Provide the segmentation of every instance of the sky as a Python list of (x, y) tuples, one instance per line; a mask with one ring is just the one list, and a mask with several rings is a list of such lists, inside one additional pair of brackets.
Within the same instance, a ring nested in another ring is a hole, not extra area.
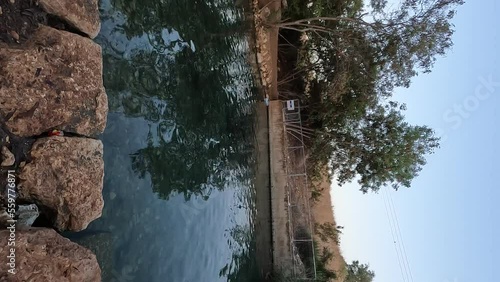
[[(358, 260), (363, 263), (368, 263), (376, 275), (374, 282), (491, 282), (500, 281), (500, 273), (496, 271), (500, 261), (500, 203), (500, 186), (495, 176), (500, 175), (500, 167), (497, 162), (500, 157), (500, 19), (500, 0), (470, 0), (458, 9), (458, 13), (453, 22), (456, 27), (453, 49), (444, 57), (439, 58), (431, 74), (416, 76), (409, 89), (397, 89), (394, 99), (407, 104), (406, 118), (410, 123), (431, 126), (441, 137), (441, 148), (427, 158), (428, 162), (410, 188), (402, 188), (398, 191), (362, 194), (356, 182), (340, 187), (333, 183), (331, 192), (337, 224), (344, 226), (341, 247), (347, 261)], [(396, 235), (399, 229), (401, 236), (393, 238), (391, 224)]]

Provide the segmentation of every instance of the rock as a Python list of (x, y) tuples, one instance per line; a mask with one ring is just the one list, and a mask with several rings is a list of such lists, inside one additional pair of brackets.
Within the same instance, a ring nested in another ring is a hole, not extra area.
[(2, 160), (1, 165), (2, 167), (6, 167), (14, 165), (15, 161), (15, 157), (14, 156), (6, 146), (3, 146), (1, 150)]
[(16, 226), (31, 227), (35, 220), (38, 218), (39, 214), (39, 210), (36, 204), (31, 204), (29, 205), (19, 205), (16, 214), (17, 219)]
[(20, 170), (18, 190), (18, 198), (23, 201), (35, 203), (39, 206), (41, 212), (51, 219), (55, 228), (63, 230), (79, 231), (85, 229), (90, 222), (101, 216), (103, 205), (102, 191), (104, 171), (102, 142), (94, 139), (71, 137), (50, 137), (38, 139), (33, 145), (31, 153), (32, 162), (28, 163)]
[[(101, 281), (101, 271), (95, 256), (91, 251), (63, 237), (53, 230), (44, 228), (31, 228), (22, 230), (16, 230), (15, 253), (15, 274), (8, 273), (10, 266), (6, 263), (0, 263), (0, 281), (13, 281), (11, 282), (31, 281), (38, 282), (47, 281), (70, 282), (70, 281), (93, 282)], [(8, 246), (9, 230), (2, 230), (0, 233), (0, 253), (9, 255), (11, 246)]]
[(103, 86), (101, 48), (91, 40), (71, 33), (57, 30), (49, 27), (41, 26), (21, 48), (13, 48), (0, 44), (0, 101), (0, 111), (5, 114), (6, 124), (10, 131), (15, 134), (24, 137), (38, 135), (56, 128), (63, 131), (76, 133), (87, 136), (95, 136), (103, 132), (105, 127), (108, 108), (107, 99)]
[(86, 34), (91, 38), (95, 38), (99, 32), (100, 28), (100, 17), (98, 7), (98, 0), (40, 0), (39, 4), (46, 12), (57, 16), (78, 30)]

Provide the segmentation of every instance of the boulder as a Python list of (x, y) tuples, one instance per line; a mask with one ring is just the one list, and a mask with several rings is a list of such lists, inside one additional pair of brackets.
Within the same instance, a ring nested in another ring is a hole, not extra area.
[(54, 227), (61, 230), (79, 231), (85, 229), (90, 222), (100, 217), (103, 209), (103, 199), (102, 195), (104, 171), (103, 154), (103, 146), (101, 141), (87, 138), (54, 136), (46, 138), (40, 138), (33, 144), (31, 155), (32, 160), (22, 168), (19, 175), (18, 196), (19, 200), (37, 204), (42, 214), (53, 222)]
[[(53, 230), (44, 228), (30, 228), (28, 229), (19, 229), (15, 231), (15, 274), (8, 273), (10, 266), (6, 263), (0, 263), (0, 281), (6, 281), (19, 282), (24, 281), (43, 282), (47, 281), (68, 282), (72, 281), (87, 282), (96, 282), (101, 281), (101, 271), (95, 256), (91, 251), (63, 237)], [(2, 230), (0, 233), (0, 253), (7, 255), (10, 254), (12, 246), (8, 246), (8, 240), (11, 234), (9, 230)]]
[(49, 27), (41, 26), (24, 45), (13, 47), (0, 44), (0, 112), (5, 120), (6, 125), (11, 132), (21, 137), (35, 136), (53, 129), (57, 129), (76, 133), (87, 136), (95, 136), (103, 132), (105, 127), (108, 108), (107, 97), (103, 86), (101, 48), (91, 40), (71, 33), (54, 29)]
[(100, 19), (98, 7), (98, 0), (39, 0), (39, 4), (47, 13), (55, 15), (73, 27), (89, 36), (91, 38), (95, 38), (99, 32), (100, 28)]

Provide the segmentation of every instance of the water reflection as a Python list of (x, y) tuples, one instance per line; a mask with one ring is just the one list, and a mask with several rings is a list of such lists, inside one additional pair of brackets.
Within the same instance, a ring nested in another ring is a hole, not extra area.
[[(255, 97), (247, 61), (245, 27), (242, 10), (235, 8), (232, 1), (142, 1), (120, 0), (116, 1), (101, 1), (102, 29), (97, 41), (103, 47), (104, 79), (111, 111), (103, 140), (105, 147), (105, 206), (102, 218), (92, 223), (87, 235), (79, 238), (96, 251), (104, 273), (103, 281), (256, 281), (253, 230), (253, 151), (254, 141), (252, 117)], [(91, 232), (95, 230), (112, 232)]]
[[(112, 29), (112, 34), (100, 36), (99, 40), (106, 46), (116, 46), (110, 50), (105, 49), (105, 65), (110, 67), (106, 70), (105, 85), (111, 100), (111, 111), (122, 111), (128, 116), (141, 117), (151, 122), (148, 126), (147, 147), (140, 149), (132, 155), (134, 171), (144, 178), (149, 173), (153, 183), (153, 190), (166, 200), (173, 193), (183, 193), (187, 200), (192, 194), (207, 196), (213, 188), (222, 188), (229, 177), (242, 177), (246, 170), (239, 167), (252, 154), (250, 135), (252, 128), (249, 118), (252, 101), (249, 76), (245, 54), (234, 50), (245, 49), (245, 36), (234, 31), (236, 26), (239, 30), (243, 26), (235, 15), (232, 20), (209, 2), (183, 4), (165, 12), (163, 4), (153, 1), (141, 3), (117, 1), (117, 8), (130, 18)], [(126, 44), (115, 45), (112, 41), (117, 33), (131, 40), (147, 37), (149, 45), (137, 46), (132, 49)], [(192, 15), (185, 21), (176, 21), (180, 12)], [(129, 19), (142, 19), (141, 15), (152, 15), (140, 22)], [(222, 33), (226, 36), (213, 36)]]

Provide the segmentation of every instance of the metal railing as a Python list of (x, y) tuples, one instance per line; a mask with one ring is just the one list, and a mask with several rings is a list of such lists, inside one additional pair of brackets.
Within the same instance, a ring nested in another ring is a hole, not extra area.
[(310, 200), (310, 196), (306, 162), (306, 156), (304, 140), (304, 130), (302, 126), (301, 113), (301, 109), (299, 100), (282, 101), (283, 124), (285, 140), (284, 139), (285, 155), (285, 164), (287, 180), (286, 186), (288, 213), (288, 225), (290, 245), (290, 252), (292, 256), (294, 278), (298, 280), (313, 281), (317, 278), (314, 242), (313, 237), (313, 225), (311, 217)]

